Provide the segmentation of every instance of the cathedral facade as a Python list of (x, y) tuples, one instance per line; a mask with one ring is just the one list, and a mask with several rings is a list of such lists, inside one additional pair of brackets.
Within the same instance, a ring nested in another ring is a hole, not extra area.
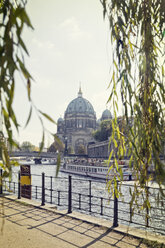
[[(83, 97), (82, 92), (80, 87), (79, 89), (78, 96), (69, 103), (64, 114), (64, 120), (63, 118), (59, 118), (57, 122), (57, 135), (60, 139), (65, 145), (65, 147), (67, 146), (68, 153), (80, 154), (81, 153), (87, 154), (87, 147), (89, 143), (94, 143), (95, 141), (92, 135), (92, 132), (97, 129), (99, 121), (97, 122), (96, 118), (96, 114), (92, 105), (88, 100)], [(102, 115), (101, 120), (107, 119), (112, 116), (111, 115), (109, 110), (105, 110)]]

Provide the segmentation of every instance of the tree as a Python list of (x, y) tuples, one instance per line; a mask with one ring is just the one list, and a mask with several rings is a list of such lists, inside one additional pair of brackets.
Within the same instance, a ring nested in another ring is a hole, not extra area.
[(33, 29), (33, 27), (27, 14), (25, 9), (26, 1), (20, 0), (15, 1), (9, 0), (0, 0), (0, 26), (1, 30), (0, 37), (0, 99), (0, 107), (1, 117), (4, 123), (3, 128), (1, 143), (1, 152), (0, 157), (2, 158), (2, 162), (0, 165), (4, 171), (3, 176), (11, 176), (11, 163), (9, 157), (8, 151), (5, 143), (3, 140), (7, 139), (11, 147), (14, 146), (18, 147), (18, 144), (14, 141), (13, 136), (13, 127), (19, 132), (19, 124), (16, 117), (13, 107), (13, 101), (15, 93), (15, 86), (17, 83), (15, 79), (17, 74), (20, 74), (23, 79), (25, 83), (27, 92), (28, 100), (30, 104), (30, 108), (29, 113), (25, 127), (27, 126), (30, 120), (32, 113), (34, 109), (40, 120), (43, 129), (42, 140), (40, 150), (44, 147), (45, 129), (43, 122), (43, 117), (47, 118), (51, 122), (55, 123), (52, 118), (45, 113), (36, 108), (31, 98), (31, 85), (32, 77), (28, 71), (25, 65), (24, 54), (29, 55), (26, 46), (23, 41), (22, 36), (22, 32), (25, 27)]
[(55, 139), (53, 143), (51, 145), (48, 150), (50, 152), (58, 152), (56, 151), (60, 152), (63, 152), (64, 150), (64, 145), (62, 141), (55, 135), (54, 134), (54, 139)]
[(86, 154), (86, 149), (84, 145), (83, 144), (79, 144), (77, 147), (77, 154), (82, 155)]
[[(164, 71), (165, 53), (164, 49), (165, 45), (165, 0), (125, 0), (101, 0), (103, 7), (104, 18), (106, 15), (109, 21), (111, 34), (111, 40), (113, 48), (113, 62), (112, 75), (110, 83), (111, 94), (108, 100), (113, 104), (114, 114), (115, 117), (112, 123), (113, 130), (111, 140), (118, 151), (117, 156), (112, 152), (110, 156), (114, 155), (116, 159), (114, 165), (118, 171), (117, 157), (122, 157), (126, 154), (126, 144), (127, 144), (130, 157), (130, 166), (133, 166), (136, 178), (134, 192), (131, 192), (133, 201), (141, 192), (144, 196), (143, 207), (146, 208), (150, 206), (149, 199), (148, 185), (150, 180), (152, 180), (154, 175), (150, 174), (151, 162), (154, 162), (155, 179), (159, 186), (160, 191), (158, 196), (165, 197), (162, 189), (165, 182), (165, 166), (160, 157), (162, 150), (162, 144), (165, 139), (165, 76)], [(117, 121), (118, 103), (120, 98), (123, 105), (123, 110), (127, 124), (129, 116), (133, 119), (133, 124), (129, 129), (129, 135), (126, 137), (121, 131)], [(117, 179), (114, 177), (113, 181), (117, 192)], [(118, 180), (122, 180), (122, 174), (119, 175)], [(140, 188), (136, 187), (140, 184)]]
[(69, 146), (68, 149), (68, 154), (74, 154), (75, 152), (74, 153), (74, 148), (71, 146)]
[(56, 151), (60, 152), (63, 152), (64, 150), (64, 144), (62, 143), (60, 144), (56, 141), (54, 141), (51, 145), (48, 150), (50, 152), (58, 152)]
[(21, 146), (21, 150), (30, 152), (35, 150), (35, 146), (30, 143), (29, 141), (24, 141)]
[(93, 136), (96, 140), (100, 142), (103, 141), (108, 140), (109, 136), (110, 137), (112, 130), (112, 125), (111, 120), (103, 120), (100, 125), (99, 129), (93, 132)]

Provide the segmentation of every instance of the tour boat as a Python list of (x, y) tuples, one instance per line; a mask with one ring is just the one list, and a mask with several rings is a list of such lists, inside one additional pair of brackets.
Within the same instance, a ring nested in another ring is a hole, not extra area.
[[(61, 173), (62, 172), (65, 172), (71, 174), (76, 174), (78, 175), (91, 177), (93, 178), (104, 179), (104, 180), (112, 178), (115, 174), (117, 175), (113, 170), (109, 171), (109, 167), (106, 162), (102, 162), (96, 161), (98, 162), (94, 162), (88, 163), (90, 162), (74, 161), (70, 161), (64, 160), (60, 168)], [(123, 179), (126, 180), (131, 180), (132, 176), (132, 173), (128, 166), (126, 161), (122, 160), (124, 161), (120, 161), (119, 166), (120, 169), (121, 167), (123, 174)]]

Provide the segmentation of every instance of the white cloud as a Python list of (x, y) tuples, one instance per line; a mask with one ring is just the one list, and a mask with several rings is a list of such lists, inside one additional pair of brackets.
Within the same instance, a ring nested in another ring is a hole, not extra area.
[[(107, 91), (100, 91), (100, 92), (93, 94), (93, 96), (91, 98), (91, 102), (96, 112), (97, 119), (99, 119), (101, 117), (102, 113), (106, 108), (106, 104), (108, 99), (109, 92)], [(109, 105), (108, 106), (109, 108)]]
[(32, 41), (38, 48), (53, 49), (55, 48), (55, 44), (49, 41), (50, 40), (45, 41), (41, 41), (36, 38), (33, 38)]
[(90, 34), (86, 32), (85, 32), (81, 29), (79, 24), (76, 18), (75, 17), (71, 17), (67, 19), (62, 22), (59, 26), (60, 28), (64, 29), (64, 30), (67, 34), (67, 35), (71, 42), (72, 41), (76, 41), (85, 37), (88, 39), (90, 38)]

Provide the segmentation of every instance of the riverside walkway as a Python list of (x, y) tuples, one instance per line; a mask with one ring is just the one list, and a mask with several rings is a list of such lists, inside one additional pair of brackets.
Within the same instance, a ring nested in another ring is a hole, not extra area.
[(77, 213), (68, 214), (64, 211), (58, 211), (51, 206), (53, 205), (47, 205), (43, 207), (34, 201), (25, 199), (17, 200), (15, 196), (11, 196), (0, 197), (0, 229), (2, 226), (2, 231), (0, 234), (0, 247), (7, 248), (52, 248), (56, 247), (59, 248), (82, 247), (105, 248), (109, 247), (128, 248), (134, 248), (139, 247), (141, 248), (152, 247), (145, 243), (142, 238), (146, 238), (150, 240), (155, 240), (165, 244), (165, 236), (146, 235), (148, 234), (143, 231), (139, 231), (132, 228), (129, 231), (128, 227), (120, 226), (115, 229), (111, 227), (113, 223)]

